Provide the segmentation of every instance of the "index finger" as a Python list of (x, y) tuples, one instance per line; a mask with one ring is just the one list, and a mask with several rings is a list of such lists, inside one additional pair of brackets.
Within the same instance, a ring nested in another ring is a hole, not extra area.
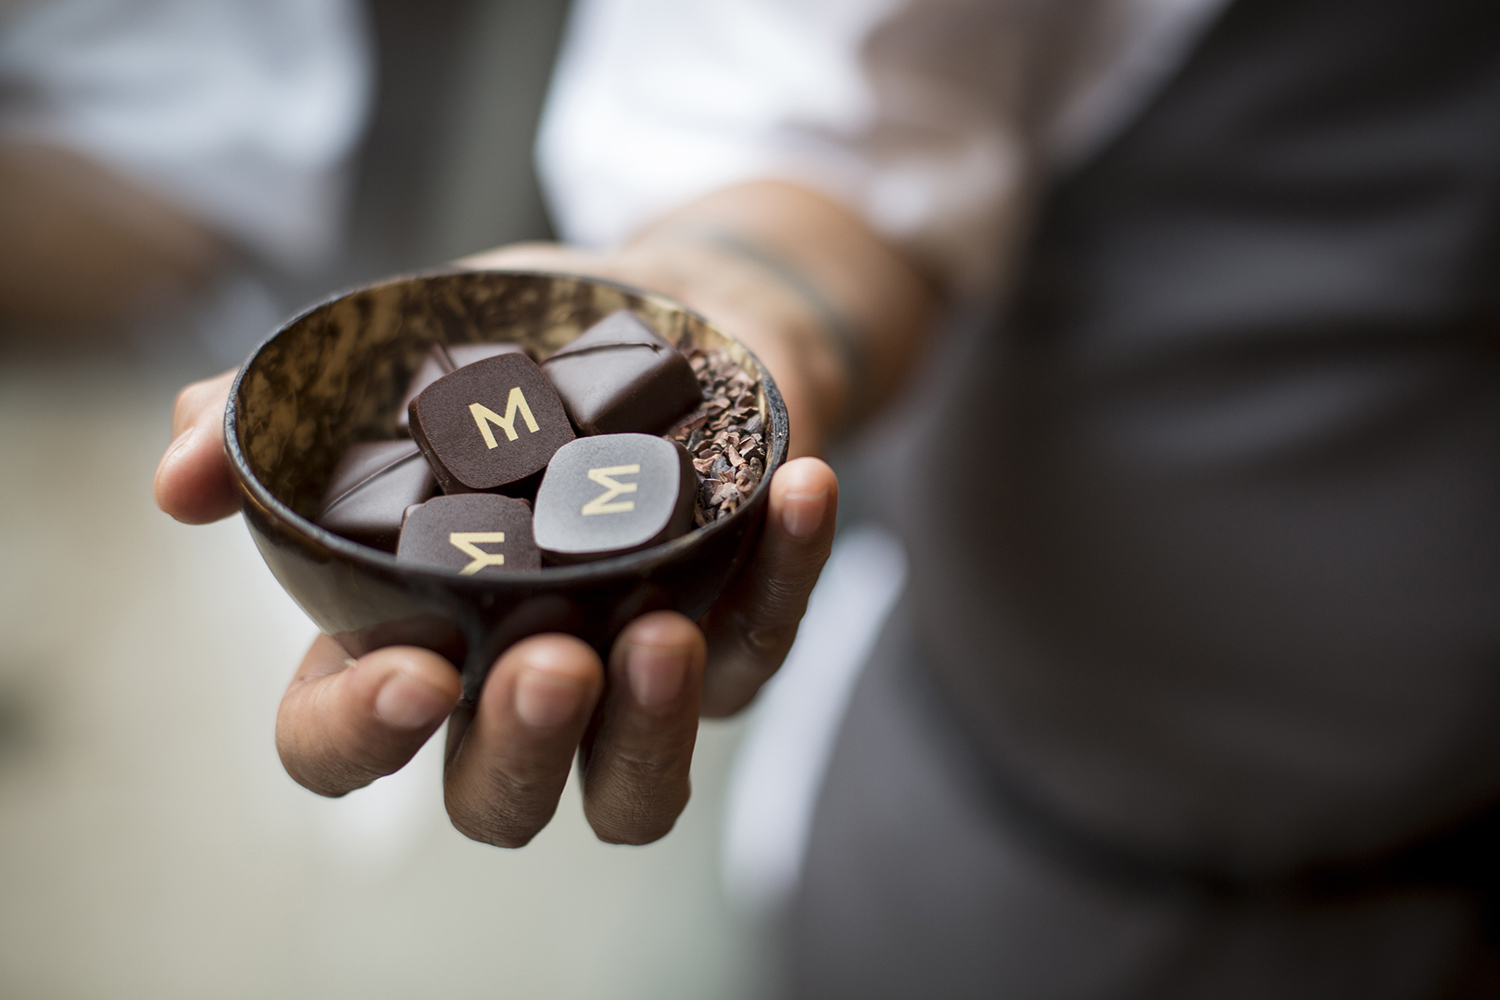
[(231, 370), (211, 379), (191, 384), (179, 393), (173, 415), (173, 439), (158, 466), (153, 487), (157, 506), (179, 521), (191, 524), (205, 524), (233, 514), (239, 509), (239, 503), (223, 442), (224, 410), (236, 371)]

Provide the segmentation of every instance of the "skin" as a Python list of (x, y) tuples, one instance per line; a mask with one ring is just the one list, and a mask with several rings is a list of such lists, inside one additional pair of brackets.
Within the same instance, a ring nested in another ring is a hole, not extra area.
[[(473, 839), (507, 848), (524, 845), (550, 821), (576, 755), (580, 761), (586, 814), (598, 837), (612, 843), (646, 844), (668, 833), (689, 799), (689, 768), (699, 717), (728, 715), (744, 707), (783, 662), (833, 541), (839, 487), (831, 469), (816, 457), (851, 399), (844, 359), (821, 326), (820, 310), (767, 266), (704, 239), (703, 232), (728, 232), (794, 267), (864, 337), (867, 375), (876, 400), (896, 390), (928, 325), (936, 294), (924, 276), (847, 210), (811, 191), (780, 182), (758, 182), (720, 191), (662, 218), (619, 251), (590, 255), (560, 245), (534, 244), (502, 248), (462, 262), (475, 267), (542, 268), (614, 278), (679, 298), (749, 345), (770, 368), (788, 403), (794, 456), (773, 477), (767, 526), (753, 560), (699, 623), (669, 611), (648, 614), (626, 626), (605, 662), (573, 636), (550, 634), (526, 638), (500, 655), (474, 707), (459, 708), (460, 673), (437, 653), (413, 647), (388, 647), (353, 660), (328, 636), (316, 639), (285, 692), (277, 722), (277, 746), (290, 776), (316, 793), (339, 796), (400, 769), (450, 716), (445, 773), (446, 805), (454, 826)], [(233, 372), (184, 388), (176, 405), (173, 440), (156, 472), (155, 493), (160, 508), (185, 523), (203, 524), (236, 513), (239, 503), (223, 451), (223, 412)]]
[(223, 256), (223, 246), (209, 230), (171, 204), (88, 159), (67, 151), (39, 145), (0, 144), (0, 326), (14, 325), (56, 333), (104, 328), (135, 316), (159, 304), (182, 298), (210, 275)]

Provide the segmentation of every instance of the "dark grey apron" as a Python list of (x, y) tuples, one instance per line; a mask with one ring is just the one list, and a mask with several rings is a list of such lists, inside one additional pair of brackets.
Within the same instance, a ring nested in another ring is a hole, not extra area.
[(857, 979), (864, 996), (1434, 996), (1475, 946), (1485, 877), (1462, 832), (1500, 799), (1500, 12), (1492, 3), (1392, 0), (1248, 0), (1233, 5), (1131, 129), (1047, 197), (1015, 307), (1002, 330), (982, 342), (938, 410), (914, 472), (911, 602), (853, 701), (819, 809), (793, 934), (806, 995), (833, 996)]

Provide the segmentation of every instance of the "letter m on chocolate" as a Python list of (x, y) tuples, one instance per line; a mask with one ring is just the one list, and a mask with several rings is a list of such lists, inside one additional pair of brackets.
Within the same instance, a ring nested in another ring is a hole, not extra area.
[(518, 413), (522, 417), (529, 432), (536, 433), (539, 428), (520, 386), (515, 386), (510, 391), (504, 417), (497, 415), (494, 411), (479, 403), (471, 403), (470, 410), (488, 448), (492, 450), (498, 446), (498, 442), (490, 425), (499, 426), (504, 432), (508, 441), (516, 441), (519, 437), (514, 425)]
[(479, 548), (477, 543), (505, 543), (506, 535), (502, 532), (451, 532), (449, 536), (449, 542), (473, 560), (460, 570), (460, 575), (472, 575), (487, 567), (493, 566), (497, 567), (506, 565), (504, 553), (491, 553)]
[(612, 477), (619, 475), (631, 475), (640, 473), (640, 464), (632, 464), (612, 467), (590, 469), (587, 473), (588, 478), (602, 486), (606, 487), (606, 491), (590, 501), (582, 507), (581, 514), (585, 516), (615, 513), (634, 512), (635, 506), (633, 501), (612, 502), (620, 495), (638, 492), (638, 483), (633, 482), (621, 483)]

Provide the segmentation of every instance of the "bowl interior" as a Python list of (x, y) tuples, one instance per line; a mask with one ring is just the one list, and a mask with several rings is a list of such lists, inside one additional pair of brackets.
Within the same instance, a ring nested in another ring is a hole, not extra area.
[[(311, 523), (339, 457), (351, 443), (397, 438), (396, 413), (412, 376), (432, 345), (513, 340), (528, 345), (539, 362), (604, 317), (621, 308), (633, 310), (673, 343), (723, 350), (757, 382), (757, 404), (767, 435), (767, 457), (783, 455), (784, 420), (772, 419), (774, 387), (762, 366), (743, 346), (671, 300), (610, 283), (571, 275), (495, 271), (449, 273), (395, 279), (348, 293), (306, 310), (259, 349), (241, 375), (234, 403), (233, 432), (246, 469), (269, 496), (257, 498), (311, 539), (392, 566), (391, 555), (344, 540)], [(714, 530), (730, 517), (693, 533)]]

